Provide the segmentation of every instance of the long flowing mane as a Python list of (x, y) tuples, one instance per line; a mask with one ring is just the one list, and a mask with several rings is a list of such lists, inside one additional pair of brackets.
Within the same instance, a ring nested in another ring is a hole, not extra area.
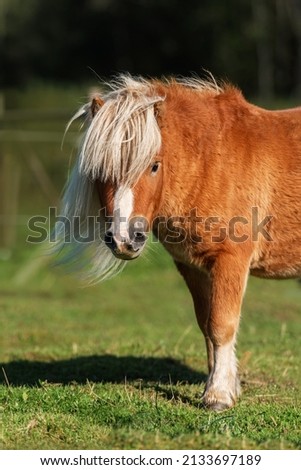
[(161, 144), (161, 138), (160, 131), (154, 116), (154, 104), (165, 99), (157, 95), (151, 84), (145, 81), (137, 81), (129, 77), (125, 77), (112, 84), (113, 90), (101, 97), (104, 102), (90, 123), (84, 139), (80, 154), (80, 171), (94, 180), (98, 178), (104, 181), (110, 178), (113, 182), (129, 185), (133, 184), (149, 164), (153, 156), (159, 151)]
[(55, 229), (56, 251), (61, 253), (61, 261), (70, 265), (73, 270), (81, 271), (84, 278), (93, 283), (104, 280), (119, 272), (127, 262), (115, 258), (104, 242), (105, 222), (104, 218), (99, 212), (99, 203), (95, 187), (95, 180), (99, 179), (103, 181), (110, 180), (125, 187), (133, 185), (148, 166), (161, 147), (161, 134), (156, 118), (155, 108), (156, 104), (165, 100), (168, 89), (174, 87), (187, 88), (196, 93), (220, 94), (224, 89), (219, 87), (213, 78), (204, 81), (198, 78), (188, 78), (167, 80), (163, 81), (134, 78), (129, 75), (122, 75), (105, 85), (109, 87), (109, 91), (100, 95), (103, 104), (92, 117), (91, 112), (91, 102), (81, 107), (71, 120), (67, 127), (76, 119), (81, 116), (85, 118), (87, 128), (82, 141), (77, 161), (72, 171), (64, 195), (60, 215), (67, 223), (58, 223)]

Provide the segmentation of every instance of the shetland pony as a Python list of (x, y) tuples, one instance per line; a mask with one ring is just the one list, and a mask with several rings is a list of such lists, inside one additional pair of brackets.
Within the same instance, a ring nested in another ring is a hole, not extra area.
[(98, 281), (106, 279), (121, 270), (127, 261), (138, 258), (146, 244), (147, 233), (151, 230), (172, 256), (192, 295), (197, 320), (206, 342), (209, 374), (202, 400), (205, 407), (219, 411), (233, 406), (240, 393), (235, 347), (242, 301), (249, 274), (273, 279), (301, 277), (301, 109), (269, 111), (248, 103), (239, 90), (229, 85), (220, 86), (213, 80), (188, 79), (163, 81), (122, 76), (110, 83), (110, 90), (103, 95), (96, 95), (73, 118), (85, 116), (87, 126), (78, 157), (64, 195), (61, 214), (68, 222), (57, 231), (59, 249), (65, 246), (64, 262), (80, 263), (89, 280)]

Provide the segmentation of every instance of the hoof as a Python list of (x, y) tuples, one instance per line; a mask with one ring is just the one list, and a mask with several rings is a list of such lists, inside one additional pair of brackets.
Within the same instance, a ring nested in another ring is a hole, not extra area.
[(222, 412), (227, 410), (233, 406), (234, 405), (230, 405), (224, 402), (215, 402), (211, 403), (204, 403), (203, 405), (206, 410), (211, 411), (218, 412)]

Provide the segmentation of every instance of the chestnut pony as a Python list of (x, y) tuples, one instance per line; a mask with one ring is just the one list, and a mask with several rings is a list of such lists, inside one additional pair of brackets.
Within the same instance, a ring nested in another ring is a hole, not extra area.
[(91, 281), (103, 280), (118, 272), (128, 260), (136, 259), (144, 249), (148, 233), (151, 229), (173, 258), (191, 293), (198, 323), (204, 335), (207, 349), (209, 374), (203, 397), (203, 406), (216, 410), (222, 410), (233, 406), (240, 392), (235, 347), (242, 301), (249, 274), (273, 279), (301, 277), (301, 109), (268, 111), (248, 103), (237, 89), (229, 85), (220, 86), (213, 80), (188, 79), (163, 81), (122, 76), (110, 83), (110, 90), (103, 95), (95, 95), (74, 117), (85, 116), (87, 126), (77, 162), (70, 177), (63, 201), (61, 215), (69, 222), (58, 230), (59, 247), (66, 246), (64, 261), (81, 263)]

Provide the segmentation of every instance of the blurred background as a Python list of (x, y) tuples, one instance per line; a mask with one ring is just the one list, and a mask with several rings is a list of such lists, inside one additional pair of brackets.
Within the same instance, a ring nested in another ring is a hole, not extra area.
[(216, 78), (228, 80), (240, 87), (248, 99), (272, 108), (293, 105), (301, 102), (301, 0), (140, 0), (0, 0), (0, 195), (0, 258), (5, 265), (5, 277), (12, 275), (26, 277), (21, 268), (33, 254), (35, 247), (25, 242), (28, 234), (27, 221), (33, 215), (47, 215), (49, 206), (57, 205), (73, 157), (78, 136), (76, 124), (68, 134), (62, 147), (61, 144), (66, 123), (78, 107), (86, 101), (89, 90), (99, 84), (99, 79), (106, 79), (119, 72), (127, 72), (149, 76), (202, 74), (208, 69)]

